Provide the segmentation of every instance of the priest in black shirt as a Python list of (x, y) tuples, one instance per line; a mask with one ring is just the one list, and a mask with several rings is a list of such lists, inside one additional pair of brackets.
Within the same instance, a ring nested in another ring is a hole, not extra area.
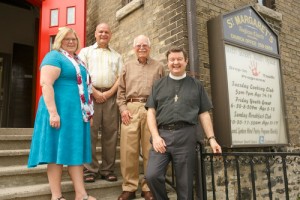
[(147, 114), (147, 119), (152, 139), (152, 147), (149, 153), (149, 160), (146, 175), (146, 179), (155, 200), (168, 200), (165, 184), (165, 176), (168, 164), (171, 160), (175, 169), (176, 178), (177, 196), (178, 200), (189, 200), (193, 199), (193, 179), (195, 163), (197, 124), (200, 122), (202, 126), (214, 153), (221, 153), (221, 148), (217, 142), (214, 135), (213, 128), (209, 112), (213, 107), (204, 88), (198, 80), (186, 75), (186, 68), (188, 61), (186, 52), (183, 48), (173, 47), (166, 54), (168, 67), (170, 72), (169, 75), (159, 80), (153, 86), (152, 91), (145, 106), (148, 109)]

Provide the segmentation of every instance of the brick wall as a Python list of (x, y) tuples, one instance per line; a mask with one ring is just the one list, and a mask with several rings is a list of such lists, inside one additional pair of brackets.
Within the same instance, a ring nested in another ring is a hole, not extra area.
[(116, 17), (116, 13), (122, 6), (121, 1), (88, 0), (87, 25), (87, 44), (90, 44), (94, 42), (94, 34), (95, 26), (100, 22), (106, 22), (112, 27), (113, 35), (111, 42), (111, 46), (121, 53), (125, 61), (130, 57), (134, 56), (134, 53), (132, 49), (133, 39), (140, 34), (144, 34), (150, 38), (152, 44), (151, 55), (154, 58), (164, 62), (165, 58), (164, 54), (169, 47), (173, 45), (183, 46), (187, 47), (187, 38), (185, 14), (185, 6), (182, 1), (166, 0), (150, 0), (144, 1), (144, 5), (131, 12), (126, 16), (119, 20)]
[(86, 44), (87, 46), (93, 44), (95, 41), (94, 35), (95, 29), (97, 25), (99, 20), (98, 21), (99, 6), (100, 6), (98, 2), (93, 0), (87, 0), (87, 4), (86, 19)]
[(282, 67), (286, 106), (287, 112), (288, 129), (290, 140), (290, 144), (293, 146), (297, 145), (298, 147), (300, 144), (300, 24), (299, 26), (300, 18), (300, 5), (299, 0), (286, 0), (284, 1), (276, 1), (276, 12), (282, 13), (282, 17), (281, 30), (279, 34), (279, 38), (281, 55), (281, 65)]

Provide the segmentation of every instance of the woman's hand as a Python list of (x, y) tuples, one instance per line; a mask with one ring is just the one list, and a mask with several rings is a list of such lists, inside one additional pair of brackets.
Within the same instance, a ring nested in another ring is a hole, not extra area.
[(93, 126), (93, 118), (91, 118), (90, 121), (90, 126)]
[(60, 128), (60, 117), (57, 113), (55, 114), (50, 114), (50, 126), (53, 128), (58, 128), (56, 129)]

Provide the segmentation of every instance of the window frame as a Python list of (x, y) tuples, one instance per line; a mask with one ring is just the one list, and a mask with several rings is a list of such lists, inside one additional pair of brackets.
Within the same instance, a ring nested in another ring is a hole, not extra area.
[(132, 0), (122, 0), (122, 5), (124, 6), (130, 3)]
[(262, 5), (266, 7), (271, 9), (275, 9), (275, 0), (258, 0), (257, 2)]

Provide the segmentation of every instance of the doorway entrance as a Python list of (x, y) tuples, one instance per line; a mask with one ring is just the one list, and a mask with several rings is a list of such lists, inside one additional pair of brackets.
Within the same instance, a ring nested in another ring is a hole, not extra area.
[(5, 31), (1, 31), (0, 46), (0, 128), (33, 128), (33, 121), (35, 98), (33, 98), (35, 85), (36, 75), (38, 41), (39, 21), (39, 7), (26, 0), (10, 1), (6, 1), (0, 0), (0, 27), (5, 27)]
[(34, 47), (32, 46), (20, 44), (15, 43), (13, 47), (13, 54), (11, 71), (9, 83), (10, 87), (9, 98), (8, 102), (9, 106), (8, 113), (8, 127), (25, 128), (33, 127), (33, 100), (34, 102), (33, 93), (34, 83), (33, 78), (34, 64), (33, 59)]
[(51, 49), (51, 41), (58, 31), (59, 27), (67, 26), (75, 29), (78, 35), (81, 39), (81, 46), (85, 45), (85, 25), (86, 1), (68, 0), (63, 1), (59, 0), (19, 0), (15, 1), (0, 0), (0, 27), (4, 27), (7, 29), (2, 34), (0, 40), (1, 85), (0, 90), (0, 127), (17, 128), (29, 128), (33, 127), (35, 112), (37, 107), (37, 103), (41, 95), (41, 89), (39, 84), (39, 66), (43, 58)]
[(1, 127), (29, 128), (33, 126), (33, 87), (34, 89), (33, 73), (34, 69), (33, 58), (34, 47), (32, 46), (14, 43), (13, 48), (13, 55), (11, 60), (11, 56), (7, 54), (0, 54), (0, 79), (1, 83), (0, 86), (1, 92), (0, 97), (1, 123)]

